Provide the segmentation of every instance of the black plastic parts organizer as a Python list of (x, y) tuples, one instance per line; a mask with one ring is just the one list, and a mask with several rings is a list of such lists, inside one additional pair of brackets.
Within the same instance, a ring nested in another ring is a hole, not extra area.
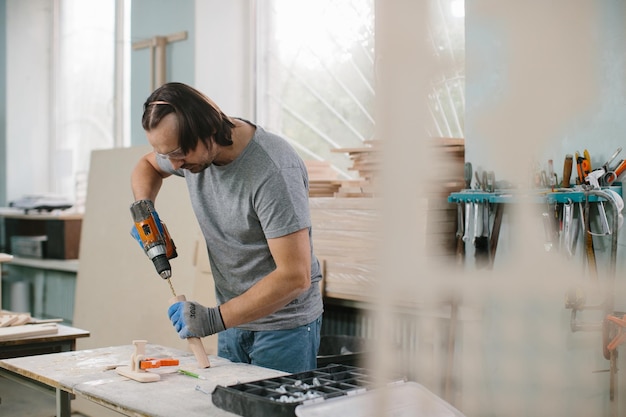
[[(311, 371), (228, 386), (218, 385), (212, 393), (212, 401), (217, 407), (244, 417), (294, 417), (296, 406), (324, 400), (340, 396), (357, 394), (377, 387), (369, 372), (362, 368), (344, 365), (331, 364)], [(398, 378), (397, 381), (404, 381), (404, 378)]]

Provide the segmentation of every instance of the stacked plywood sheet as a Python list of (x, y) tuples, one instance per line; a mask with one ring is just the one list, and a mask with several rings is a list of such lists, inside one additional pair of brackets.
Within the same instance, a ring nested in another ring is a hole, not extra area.
[[(316, 197), (312, 195), (310, 206), (313, 228), (314, 251), (323, 262), (325, 296), (335, 298), (363, 301), (372, 300), (376, 290), (376, 265), (380, 239), (379, 198), (372, 198), (371, 188), (378, 165), (380, 146), (373, 146), (366, 149), (348, 149), (361, 176), (359, 180), (343, 182), (341, 188), (334, 193), (334, 197)], [(416, 238), (423, 240), (429, 260), (446, 262), (455, 255), (457, 218), (456, 205), (447, 202), (449, 193), (463, 189), (464, 143), (462, 139), (433, 138), (428, 159), (437, 165), (437, 169), (429, 171), (428, 186), (420, 195), (420, 207), (416, 216), (424, 216), (425, 227)]]
[(426, 187), (424, 196), (427, 200), (427, 212), (428, 220), (426, 224), (426, 238), (428, 242), (426, 249), (429, 256), (440, 258), (443, 263), (449, 258), (453, 257), (456, 251), (457, 209), (456, 204), (452, 204), (447, 201), (449, 194), (464, 189), (464, 172), (465, 154), (464, 139), (446, 138), (432, 138), (431, 146), (428, 151), (429, 165), (430, 169), (426, 170)]
[(321, 260), (324, 274), (324, 292), (327, 297), (356, 300), (370, 300), (375, 291), (374, 284), (377, 237), (377, 226), (378, 219), (377, 200), (372, 198), (310, 198), (310, 206), (313, 229), (314, 250), (317, 256)]
[(333, 197), (339, 189), (342, 183), (337, 178), (337, 173), (327, 161), (315, 161), (307, 160), (305, 163), (309, 177), (309, 193), (310, 197)]
[(335, 194), (336, 197), (372, 197), (374, 194), (374, 189), (373, 182), (381, 168), (381, 159), (380, 157), (381, 145), (380, 141), (371, 141), (366, 143), (364, 147), (350, 148), (343, 148), (333, 149), (332, 152), (343, 153), (347, 153), (353, 165), (348, 169), (358, 172), (358, 178), (354, 180), (346, 180), (342, 181), (341, 186)]

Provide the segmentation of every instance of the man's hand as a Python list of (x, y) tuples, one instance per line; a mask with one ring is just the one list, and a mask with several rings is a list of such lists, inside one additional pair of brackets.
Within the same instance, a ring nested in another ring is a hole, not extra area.
[(168, 310), (168, 315), (181, 339), (185, 339), (191, 337), (202, 337), (214, 334), (224, 330), (225, 328), (219, 307), (207, 308), (196, 302), (182, 301), (171, 305)]

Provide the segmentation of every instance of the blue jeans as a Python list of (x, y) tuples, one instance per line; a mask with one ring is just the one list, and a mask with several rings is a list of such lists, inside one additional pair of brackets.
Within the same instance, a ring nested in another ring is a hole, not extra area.
[(310, 323), (293, 329), (270, 331), (251, 331), (232, 328), (218, 334), (218, 356), (225, 358), (237, 363), (247, 363), (259, 366), (278, 370), (289, 373), (297, 373), (307, 371), (317, 367), (317, 355), (320, 343), (320, 334), (322, 319), (322, 315)]

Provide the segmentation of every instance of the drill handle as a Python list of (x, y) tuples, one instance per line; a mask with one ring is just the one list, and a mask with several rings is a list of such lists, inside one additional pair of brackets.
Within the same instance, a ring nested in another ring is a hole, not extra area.
[(166, 246), (166, 255), (168, 259), (172, 259), (177, 257), (177, 253), (175, 244), (169, 233), (169, 232), (164, 222), (161, 222), (163, 239), (164, 239)]

